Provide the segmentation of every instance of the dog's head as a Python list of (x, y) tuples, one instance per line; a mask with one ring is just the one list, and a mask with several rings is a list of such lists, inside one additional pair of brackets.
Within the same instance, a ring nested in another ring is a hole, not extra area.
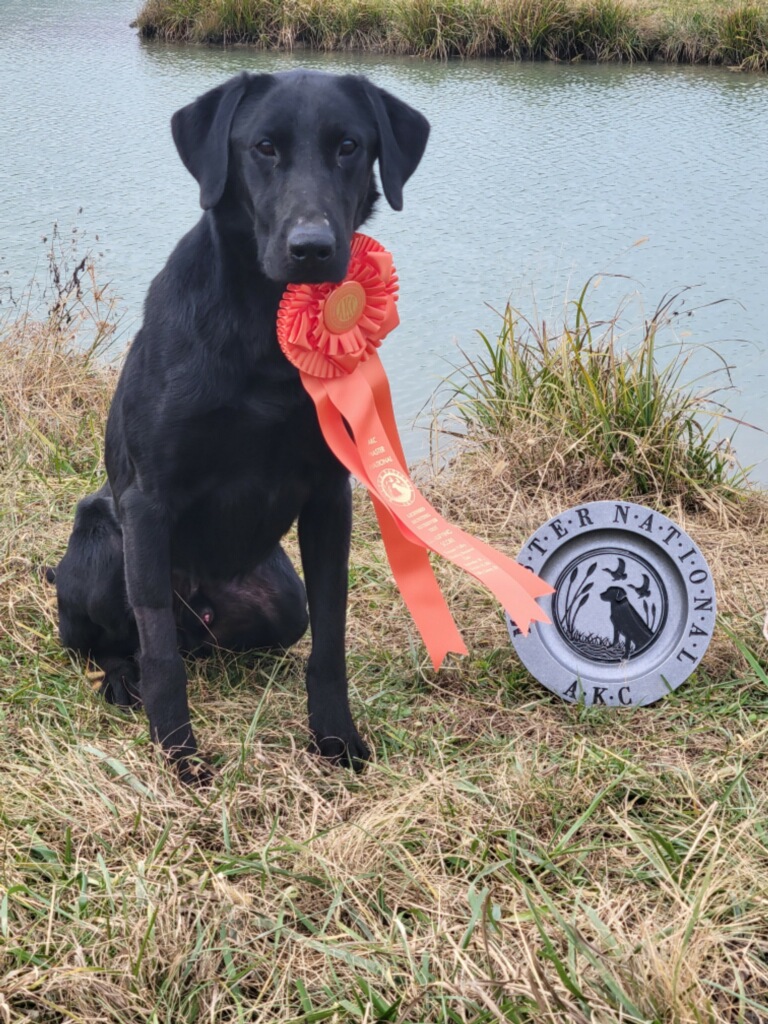
[(428, 139), (429, 123), (419, 112), (360, 76), (337, 76), (304, 70), (278, 74), (242, 74), (205, 94), (172, 116), (173, 137), (182, 160), (199, 184), (202, 209), (213, 210), (229, 230), (248, 232), (256, 241), (260, 264), (266, 276), (277, 282), (338, 282), (347, 272), (352, 235), (368, 217), (379, 194), (372, 170), (377, 159), (384, 193), (393, 209), (402, 209), (402, 188), (420, 162)]
[(600, 595), (601, 599), (612, 604), (620, 604), (627, 601), (627, 596), (626, 592), (623, 588), (616, 586), (609, 587)]

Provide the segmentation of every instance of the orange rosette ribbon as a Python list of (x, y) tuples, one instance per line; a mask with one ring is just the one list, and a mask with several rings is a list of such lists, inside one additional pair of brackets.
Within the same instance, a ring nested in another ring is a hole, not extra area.
[(410, 478), (395, 421), (388, 381), (377, 351), (384, 337), (400, 323), (397, 308), (398, 281), (391, 254), (372, 238), (359, 233), (353, 237), (348, 275), (340, 284), (288, 284), (277, 315), (277, 337), (283, 353), (300, 372), (302, 383), (314, 402), (323, 436), (338, 460), (367, 487), (371, 495), (394, 577), (437, 670), (448, 652), (468, 653), (431, 568), (427, 549), (435, 551), (475, 577), (492, 592), (525, 635), (533, 621), (550, 622), (535, 599), (553, 592), (548, 584), (510, 558), (449, 524), (421, 495)]

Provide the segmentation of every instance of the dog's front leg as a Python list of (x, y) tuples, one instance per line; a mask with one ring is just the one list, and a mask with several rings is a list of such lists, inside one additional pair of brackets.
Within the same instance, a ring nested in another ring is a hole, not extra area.
[(185, 668), (177, 647), (177, 634), (172, 602), (169, 525), (165, 511), (135, 487), (121, 496), (120, 507), (128, 598), (138, 627), (140, 650), (138, 658), (141, 696), (149, 721), (151, 736), (178, 768), (183, 781), (192, 782), (202, 777), (199, 767), (192, 760), (198, 751), (190, 722)]
[(371, 752), (355, 728), (349, 707), (345, 652), (345, 633), (349, 551), (352, 519), (351, 494), (348, 480), (345, 475), (314, 494), (301, 511), (299, 519), (299, 539), (308, 600), (312, 635), (312, 647), (306, 679), (312, 748), (328, 759), (360, 771)]

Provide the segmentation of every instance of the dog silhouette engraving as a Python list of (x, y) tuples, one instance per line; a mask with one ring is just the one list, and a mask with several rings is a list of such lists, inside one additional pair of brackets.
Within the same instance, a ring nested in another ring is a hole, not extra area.
[(600, 594), (601, 599), (609, 603), (610, 607), (610, 620), (614, 630), (613, 645), (619, 644), (620, 637), (624, 637), (625, 649), (625, 658), (630, 659), (633, 648), (637, 651), (648, 644), (654, 634), (637, 611), (632, 605), (624, 588), (616, 586), (610, 586)]

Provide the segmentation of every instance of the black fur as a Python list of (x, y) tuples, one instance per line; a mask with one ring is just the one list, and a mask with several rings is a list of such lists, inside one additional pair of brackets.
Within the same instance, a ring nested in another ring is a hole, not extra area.
[(215, 642), (239, 648), (263, 642), (292, 643), (307, 625), (303, 588), (278, 543), (297, 518), (313, 639), (307, 674), (309, 721), (314, 748), (332, 760), (359, 768), (370, 755), (352, 720), (348, 703), (344, 643), (351, 505), (348, 475), (322, 439), (313, 405), (276, 343), (275, 314), (287, 281), (341, 281), (346, 273), (352, 236), (370, 214), (378, 195), (372, 167), (378, 158), (385, 196), (396, 210), (402, 206), (402, 187), (420, 162), (430, 129), (422, 115), (361, 77), (299, 71), (276, 75), (239, 75), (173, 115), (173, 137), (184, 164), (199, 183), (203, 217), (181, 240), (148, 291), (143, 324), (125, 361), (108, 420), (105, 451), (109, 485), (80, 503), (69, 548), (56, 573), (63, 642), (106, 664), (116, 661), (105, 695), (121, 704), (144, 703), (153, 737), (190, 778), (197, 747), (190, 724), (184, 667), (178, 647), (200, 649)]

